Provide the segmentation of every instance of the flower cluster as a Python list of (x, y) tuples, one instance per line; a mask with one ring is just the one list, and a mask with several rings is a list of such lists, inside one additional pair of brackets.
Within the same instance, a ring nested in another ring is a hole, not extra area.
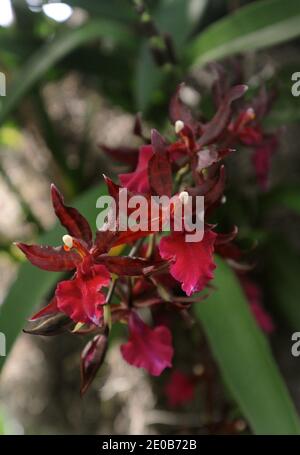
[[(232, 152), (239, 141), (256, 149), (253, 158), (260, 184), (266, 185), (269, 161), (276, 140), (263, 133), (254, 107), (235, 105), (248, 88), (241, 84), (230, 88), (224, 93), (218, 92), (216, 113), (210, 121), (204, 122), (195, 119), (188, 107), (180, 100), (180, 86), (170, 102), (170, 119), (174, 127), (172, 138), (168, 140), (155, 130), (151, 131), (151, 138), (145, 137), (139, 117), (135, 122), (135, 133), (143, 139), (144, 145), (137, 149), (127, 147), (115, 149), (103, 146), (106, 153), (131, 168), (129, 173), (120, 174), (118, 184), (105, 177), (109, 194), (118, 202), (118, 195), (125, 187), (130, 195), (142, 195), (146, 198), (153, 196), (178, 196), (182, 200), (187, 195), (192, 198), (203, 195), (205, 206), (204, 236), (200, 241), (190, 243), (186, 241), (184, 230), (179, 232), (171, 228), (168, 233), (134, 230), (130, 227), (125, 231), (118, 229), (118, 220), (113, 230), (108, 222), (93, 236), (87, 220), (74, 208), (66, 206), (62, 196), (53, 184), (51, 190), (53, 208), (60, 222), (68, 231), (59, 247), (17, 244), (32, 264), (44, 270), (73, 273), (69, 279), (59, 282), (51, 302), (31, 318), (33, 326), (27, 332), (35, 334), (51, 335), (65, 331), (93, 335), (81, 356), (81, 393), (86, 391), (104, 360), (112, 324), (122, 322), (128, 325), (129, 339), (121, 347), (122, 356), (129, 364), (146, 369), (152, 375), (160, 375), (164, 369), (172, 366), (173, 351), (171, 330), (166, 324), (148, 325), (142, 316), (144, 308), (149, 308), (148, 316), (163, 304), (178, 312), (186, 311), (195, 302), (200, 302), (206, 296), (200, 292), (209, 287), (215, 270), (214, 253), (234, 261), (236, 246), (232, 243), (238, 233), (235, 225), (228, 233), (220, 233), (210, 220), (219, 204), (224, 200), (225, 175), (224, 158)], [(192, 397), (193, 382), (180, 377), (188, 397)], [(173, 403), (178, 402), (170, 386), (169, 390)], [(255, 307), (257, 313), (259, 304), (256, 298)]]

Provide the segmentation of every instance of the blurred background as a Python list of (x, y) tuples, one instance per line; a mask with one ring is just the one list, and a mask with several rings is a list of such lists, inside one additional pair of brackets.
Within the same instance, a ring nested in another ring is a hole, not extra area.
[[(300, 329), (299, 294), (300, 163), (299, 146), (300, 99), (291, 94), (292, 74), (300, 69), (300, 2), (217, 0), (153, 0), (145, 3), (159, 30), (171, 37), (177, 62), (175, 71), (165, 62), (158, 67), (149, 48), (154, 44), (147, 37), (132, 0), (67, 0), (63, 3), (38, 0), (0, 0), (0, 70), (5, 76), (5, 96), (0, 97), (0, 303), (0, 332), (7, 334), (7, 358), (1, 358), (0, 395), (0, 434), (183, 434), (200, 432), (199, 409), (205, 408), (201, 387), (193, 402), (177, 408), (169, 405), (165, 390), (169, 373), (154, 379), (124, 363), (120, 355), (117, 342), (110, 348), (106, 363), (90, 392), (81, 400), (79, 396), (79, 353), (85, 340), (67, 336), (43, 338), (21, 334), (26, 318), (50, 296), (58, 276), (42, 272), (38, 276), (32, 266), (25, 265), (22, 256), (11, 243), (16, 240), (30, 242), (39, 238), (41, 243), (59, 244), (62, 232), (56, 227), (49, 196), (50, 183), (54, 181), (69, 201), (74, 201), (95, 225), (95, 202), (102, 185), (102, 172), (114, 176), (123, 168), (112, 162), (99, 146), (137, 146), (141, 140), (133, 135), (134, 115), (141, 111), (145, 133), (153, 127), (170, 132), (167, 118), (169, 98), (181, 80), (187, 83), (186, 102), (208, 117), (212, 114), (208, 98), (213, 79), (208, 63), (215, 60), (223, 61), (230, 75), (242, 68), (244, 81), (254, 93), (262, 84), (276, 91), (275, 100), (264, 127), (280, 132), (280, 145), (272, 163), (269, 191), (263, 192), (253, 184), (248, 155), (241, 152), (228, 161), (231, 178), (227, 216), (232, 216), (245, 240), (257, 242), (257, 269), (254, 275), (261, 287), (265, 306), (272, 317), (276, 329), (270, 336), (273, 349), (296, 405), (300, 411), (300, 361), (290, 356), (291, 334)], [(189, 329), (176, 324), (177, 364), (183, 368), (191, 364), (200, 371), (203, 358), (189, 349)], [(254, 4), (266, 4), (261, 14), (250, 13)], [(223, 401), (220, 384), (215, 394)]]

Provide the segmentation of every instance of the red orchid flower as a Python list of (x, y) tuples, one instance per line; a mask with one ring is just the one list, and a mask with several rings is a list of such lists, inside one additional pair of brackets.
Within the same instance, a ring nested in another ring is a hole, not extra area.
[[(238, 140), (243, 144), (253, 149), (252, 160), (253, 166), (255, 170), (258, 183), (263, 190), (266, 190), (268, 186), (268, 181), (271, 165), (271, 159), (278, 147), (278, 134), (266, 134), (258, 123), (263, 119), (256, 116), (256, 111), (251, 107), (241, 111), (236, 120), (229, 125), (228, 129), (230, 134), (228, 140), (229, 143)], [(256, 107), (259, 113), (259, 106)]]
[[(55, 212), (68, 234), (63, 237), (64, 246), (57, 247), (17, 244), (33, 264), (45, 270), (58, 271), (74, 271), (72, 278), (58, 284), (53, 298), (49, 305), (34, 316), (38, 324), (31, 333), (51, 335), (76, 326), (77, 333), (94, 335), (82, 353), (81, 364), (82, 394), (86, 391), (103, 362), (107, 348), (110, 324), (119, 321), (128, 322), (129, 340), (121, 346), (122, 357), (130, 364), (146, 370), (157, 377), (167, 368), (172, 366), (173, 351), (171, 330), (162, 323), (151, 326), (147, 325), (137, 312), (144, 307), (150, 308), (153, 316), (163, 306), (177, 310), (183, 315), (193, 301), (199, 302), (203, 297), (190, 295), (203, 290), (213, 277), (215, 267), (213, 254), (219, 252), (229, 255), (234, 249), (232, 242), (237, 233), (236, 227), (228, 235), (214, 232), (215, 226), (208, 224), (205, 218), (204, 236), (200, 241), (187, 242), (185, 230), (178, 232), (172, 224), (167, 235), (153, 234), (151, 224), (153, 217), (148, 204), (145, 216), (149, 226), (143, 231), (128, 228), (124, 232), (121, 228), (122, 214), (117, 219), (112, 230), (109, 224), (97, 233), (94, 239), (88, 222), (76, 209), (66, 206), (58, 190), (52, 185), (51, 194)], [(233, 102), (242, 96), (246, 89), (245, 85), (236, 85), (221, 96), (216, 115), (207, 124), (194, 119), (189, 109), (180, 101), (179, 90), (171, 102), (170, 115), (175, 127), (176, 140), (171, 144), (156, 131), (152, 129), (150, 142), (144, 137), (139, 117), (135, 123), (134, 132), (147, 143), (138, 149), (123, 147), (117, 150), (106, 147), (106, 152), (129, 165), (133, 172), (119, 174), (120, 186), (105, 176), (109, 194), (115, 199), (117, 212), (121, 206), (120, 193), (126, 194), (128, 199), (132, 196), (144, 196), (149, 203), (152, 196), (172, 196), (182, 202), (191, 197), (194, 203), (197, 196), (204, 196), (205, 217), (208, 217), (222, 200), (225, 183), (225, 168), (219, 163), (231, 150), (229, 143), (232, 138), (260, 144), (259, 128), (252, 128), (244, 114), (233, 123)], [(178, 403), (193, 398), (194, 386), (193, 380), (179, 372), (174, 377), (169, 389), (170, 401)], [(129, 256), (109, 256), (111, 248), (124, 243), (130, 244), (150, 235), (148, 245), (142, 247), (140, 242), (135, 243)], [(159, 222), (159, 231), (163, 230), (165, 212), (162, 208), (153, 218)], [(182, 391), (180, 399), (174, 395), (174, 385)], [(118, 303), (110, 302), (113, 291), (118, 298)], [(171, 206), (171, 221), (175, 220), (175, 208)], [(196, 215), (197, 204), (192, 204), (192, 216)], [(133, 214), (133, 208), (126, 212), (128, 216)], [(111, 279), (111, 274), (117, 275), (117, 279)], [(138, 223), (133, 216), (133, 222)]]
[[(208, 283), (213, 277), (213, 271), (215, 267), (213, 260), (214, 245), (217, 235), (211, 229), (207, 229), (205, 233), (204, 237), (201, 241), (193, 243), (186, 242), (185, 236), (186, 232), (173, 232), (168, 236), (161, 239), (159, 247), (161, 257), (170, 262), (170, 275), (181, 283), (183, 291), (189, 296), (194, 293), (203, 290)], [(147, 146), (147, 159), (144, 157), (140, 160), (144, 167), (138, 166), (135, 172), (127, 174), (128, 180), (126, 180), (132, 189), (137, 189), (141, 182), (145, 184), (144, 189), (150, 190), (151, 194), (171, 196), (172, 188), (172, 181), (171, 166), (168, 153), (169, 151), (168, 145), (161, 135), (155, 130), (152, 130), (151, 139), (152, 146)], [(214, 173), (195, 188), (190, 189), (190, 194), (205, 196), (205, 203), (207, 211), (211, 210), (220, 200), (223, 194), (225, 180), (224, 167), (221, 167), (219, 173)], [(141, 148), (140, 153), (145, 154), (145, 148)], [(227, 99), (229, 100), (237, 96), (236, 93)], [(146, 216), (151, 217), (150, 212)], [(121, 179), (124, 181), (124, 174)]]
[[(48, 306), (33, 316), (32, 320), (54, 313), (62, 312), (69, 316), (74, 322), (79, 322), (99, 325), (103, 312), (103, 306), (105, 302), (105, 296), (100, 290), (109, 286), (110, 280), (110, 272), (119, 275), (135, 276), (143, 274), (143, 270), (153, 264), (143, 258), (125, 257), (112, 257), (107, 254), (112, 247), (119, 241), (119, 233), (114, 231), (98, 231), (93, 243), (91, 229), (86, 219), (74, 208), (66, 206), (61, 195), (53, 184), (51, 188), (52, 201), (55, 212), (61, 223), (67, 230), (69, 235), (63, 237), (65, 243), (64, 247), (56, 247), (32, 245), (27, 245), (23, 243), (16, 243), (32, 264), (44, 270), (55, 271), (65, 271), (76, 270), (72, 279), (58, 283), (53, 299)], [(126, 236), (123, 232), (123, 240), (126, 241)]]

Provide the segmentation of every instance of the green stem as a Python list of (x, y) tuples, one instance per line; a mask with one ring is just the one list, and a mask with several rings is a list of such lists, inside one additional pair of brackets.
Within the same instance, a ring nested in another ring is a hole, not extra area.
[(154, 60), (158, 66), (172, 68), (177, 62), (174, 49), (171, 38), (169, 35), (161, 33), (155, 23), (143, 0), (132, 0), (133, 5), (136, 11), (139, 16), (139, 21), (141, 29), (143, 33), (148, 39), (150, 49)]

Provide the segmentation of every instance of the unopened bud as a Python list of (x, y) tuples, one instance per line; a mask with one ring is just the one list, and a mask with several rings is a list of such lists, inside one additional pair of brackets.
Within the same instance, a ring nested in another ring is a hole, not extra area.
[(28, 328), (24, 329), (24, 332), (30, 334), (34, 335), (49, 336), (56, 335), (70, 330), (74, 323), (72, 320), (63, 313), (58, 312), (54, 314), (49, 315), (38, 320), (37, 323), (32, 323)]
[(64, 244), (67, 248), (71, 249), (73, 246), (73, 240), (72, 236), (68, 235), (64, 235), (62, 238)]
[(96, 375), (98, 371), (104, 360), (107, 349), (108, 342), (108, 338), (107, 334), (102, 334), (95, 336), (93, 340), (88, 343), (84, 349), (81, 355), (81, 396), (86, 392)]
[(184, 126), (185, 126), (183, 121), (179, 120), (178, 119), (175, 123), (175, 133), (178, 134), (183, 130)]

